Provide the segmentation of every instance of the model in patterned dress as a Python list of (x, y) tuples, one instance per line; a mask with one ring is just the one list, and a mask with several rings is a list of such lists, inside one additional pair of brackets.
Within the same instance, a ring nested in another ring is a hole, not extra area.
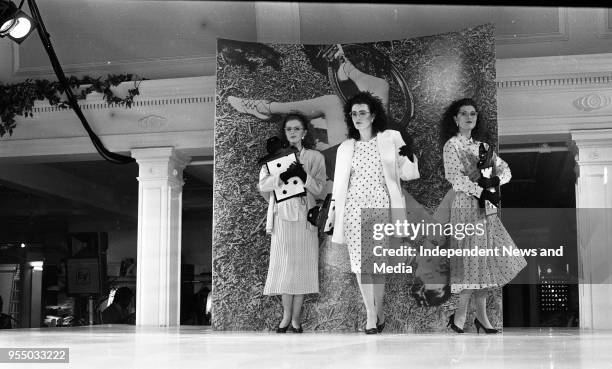
[[(362, 239), (362, 231), (367, 223), (389, 223), (406, 216), (405, 199), (402, 194), (400, 179), (407, 180), (415, 179), (419, 176), (415, 156), (398, 131), (386, 129), (386, 114), (380, 99), (367, 92), (362, 92), (349, 99), (344, 109), (349, 138), (339, 146), (336, 158), (330, 215), (334, 226), (332, 242), (347, 245), (350, 256), (351, 269), (356, 275), (366, 310), (367, 317), (365, 333), (370, 334), (380, 333), (384, 329), (385, 321), (383, 305), (384, 295), (384, 282), (372, 283), (371, 276), (373, 265), (370, 259), (374, 256), (371, 251), (374, 239)], [(383, 246), (387, 241), (383, 240), (376, 243)], [(362, 213), (362, 209), (372, 209)]]
[[(389, 195), (385, 185), (377, 138), (376, 136), (368, 141), (356, 141), (351, 164), (351, 170), (344, 214), (344, 235), (350, 258), (351, 272), (358, 274), (372, 274), (373, 270), (374, 256), (372, 251), (374, 247), (374, 240), (370, 238), (362, 239), (362, 216), (367, 216), (366, 224), (385, 224), (390, 222), (390, 215), (389, 211), (390, 205)], [(388, 238), (383, 238), (377, 245), (388, 248)]]
[(508, 166), (499, 156), (494, 156), (495, 175), (489, 178), (483, 178), (477, 166), (480, 142), (474, 138), (480, 133), (477, 106), (472, 99), (462, 99), (453, 103), (447, 110), (442, 121), (441, 141), (445, 142), (443, 152), (444, 165), (446, 179), (453, 185), (454, 197), (450, 210), (450, 223), (454, 225), (461, 224), (473, 224), (476, 229), (485, 229), (480, 236), (478, 232), (462, 239), (451, 237), (450, 247), (460, 249), (499, 249), (499, 256), (473, 256), (455, 257), (451, 259), (450, 268), (451, 276), (450, 280), (452, 293), (460, 293), (456, 312), (450, 317), (449, 324), (456, 332), (462, 333), (466, 317), (468, 303), (473, 294), (475, 299), (476, 315), (475, 325), (477, 329), (484, 328), (486, 333), (497, 333), (490, 323), (486, 313), (486, 300), (489, 288), (503, 286), (512, 280), (527, 264), (523, 256), (514, 256), (502, 255), (502, 246), (511, 249), (517, 247), (496, 214), (485, 216), (479, 206), (479, 199), (488, 200), (495, 205), (499, 205), (499, 192), (492, 192), (487, 189), (510, 182), (511, 174)]
[[(276, 176), (270, 175), (264, 165), (260, 173), (259, 189), (269, 201), (266, 229), (271, 235), (270, 261), (264, 291), (265, 295), (282, 295), (283, 318), (276, 329), (277, 333), (285, 333), (290, 325), (293, 331), (301, 333), (300, 315), (304, 294), (319, 293), (318, 268), (318, 250), (319, 244), (317, 228), (308, 222), (306, 218), (309, 209), (315, 206), (316, 198), (320, 198), (325, 186), (326, 179), (324, 157), (319, 151), (309, 149), (313, 144), (312, 139), (308, 134), (308, 119), (298, 114), (290, 114), (285, 118), (281, 128), (281, 135), (286, 143), (298, 149), (299, 164), (290, 166), (287, 171)], [(307, 192), (306, 196), (293, 197), (277, 204), (270, 192), (282, 185), (282, 182), (297, 176), (301, 179)]]

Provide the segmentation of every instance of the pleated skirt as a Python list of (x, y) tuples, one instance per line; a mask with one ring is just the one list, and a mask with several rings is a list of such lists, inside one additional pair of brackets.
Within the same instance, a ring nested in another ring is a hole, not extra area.
[(264, 295), (293, 294), (319, 293), (318, 267), (319, 245), (317, 229), (304, 220), (296, 221), (287, 221), (274, 217), (274, 228), (271, 239), (270, 261), (264, 291)]

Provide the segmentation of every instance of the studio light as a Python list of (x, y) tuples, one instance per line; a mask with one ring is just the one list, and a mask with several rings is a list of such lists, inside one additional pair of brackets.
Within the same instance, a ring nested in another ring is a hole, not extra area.
[(69, 105), (78, 117), (97, 151), (104, 159), (117, 164), (125, 164), (132, 163), (136, 160), (130, 157), (112, 152), (105, 148), (99, 137), (95, 133), (89, 124), (80, 107), (60, 64), (59, 60), (54, 50), (50, 40), (50, 36), (46, 29), (42, 18), (35, 0), (27, 0), (27, 4), (33, 17), (30, 17), (25, 14), (21, 9), (25, 0), (21, 0), (19, 7), (9, 0), (0, 0), (0, 37), (7, 37), (20, 44), (35, 29), (37, 29), (39, 37), (50, 60), (51, 64), (60, 84), (63, 88), (65, 94)]
[(9, 0), (0, 0), (0, 37), (7, 37), (16, 42), (20, 43), (27, 38), (32, 31), (36, 28), (36, 22), (29, 16), (21, 10), (21, 3), (19, 9), (14, 3)]

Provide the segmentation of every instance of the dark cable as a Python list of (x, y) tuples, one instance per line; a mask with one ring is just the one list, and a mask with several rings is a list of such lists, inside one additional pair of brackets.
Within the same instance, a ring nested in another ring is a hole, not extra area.
[(53, 48), (48, 34), (44, 25), (35, 0), (28, 0), (28, 5), (33, 17), (38, 24), (38, 33), (44, 47), (48, 55), (55, 73), (68, 99), (69, 104), (80, 120), (83, 126), (87, 132), (94, 146), (100, 155), (106, 160), (116, 164), (125, 164), (135, 162), (134, 158), (127, 156), (111, 152), (105, 148), (102, 142), (92, 129), (86, 119), (81, 110), (76, 98), (73, 93)]

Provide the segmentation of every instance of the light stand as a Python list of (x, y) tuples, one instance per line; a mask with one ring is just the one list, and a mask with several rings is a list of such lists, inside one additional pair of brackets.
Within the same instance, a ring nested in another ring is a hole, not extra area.
[[(33, 17), (29, 17), (21, 10), (24, 0), (22, 0), (18, 8), (10, 0), (0, 0), (0, 37), (8, 37), (16, 42), (20, 43), (32, 32), (33, 28), (37, 28), (39, 36), (52, 65), (61, 87), (61, 92), (65, 93), (69, 105), (78, 117), (91, 140), (98, 153), (106, 160), (116, 164), (126, 164), (136, 161), (131, 157), (115, 153), (107, 150), (99, 138), (92, 129), (80, 108), (76, 98), (64, 73), (50, 40), (50, 36), (45, 27), (41, 16), (37, 6), (35, 0), (28, 0), (27, 2)], [(32, 27), (26, 29), (28, 25)]]

